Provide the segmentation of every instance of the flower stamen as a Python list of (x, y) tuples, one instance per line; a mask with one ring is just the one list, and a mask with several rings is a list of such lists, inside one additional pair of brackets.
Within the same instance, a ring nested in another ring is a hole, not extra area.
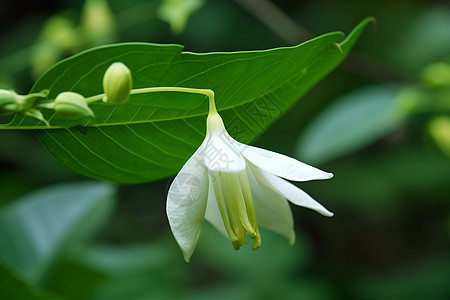
[[(219, 209), (221, 217), (222, 217), (223, 223), (227, 233), (233, 242), (238, 240), (238, 238), (231, 228), (229, 223), (228, 220), (228, 216), (227, 211), (225, 207), (224, 195), (223, 194), (222, 187), (219, 183), (216, 177), (213, 180), (213, 186), (214, 192)], [(211, 174), (218, 176), (216, 175), (220, 172), (217, 172), (217, 174)]]
[(256, 215), (249, 185), (247, 177), (246, 170), (238, 172), (212, 172), (214, 177), (214, 191), (221, 216), (227, 233), (232, 241), (233, 247), (238, 251), (243, 244), (247, 244), (247, 235), (250, 235), (254, 242), (253, 249), (258, 249), (261, 244), (261, 240), (256, 220)]

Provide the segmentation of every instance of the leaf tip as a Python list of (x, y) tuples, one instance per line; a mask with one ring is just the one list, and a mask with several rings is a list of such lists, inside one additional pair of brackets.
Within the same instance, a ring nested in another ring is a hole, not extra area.
[(374, 32), (376, 28), (376, 20), (374, 17), (370, 16), (361, 21), (350, 33), (340, 44), (342, 50), (346, 53), (348, 53), (356, 41), (370, 22), (374, 24)]
[(374, 32), (376, 32), (378, 27), (378, 24), (376, 18), (372, 16), (371, 16), (367, 18), (366, 17), (367, 22), (371, 22), (373, 27), (372, 27)]

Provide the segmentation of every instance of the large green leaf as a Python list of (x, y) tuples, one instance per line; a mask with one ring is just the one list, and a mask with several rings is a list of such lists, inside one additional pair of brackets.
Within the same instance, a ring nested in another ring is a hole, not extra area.
[[(231, 135), (241, 141), (247, 143), (253, 140), (286, 111), (317, 82), (335, 68), (346, 56), (371, 19), (369, 18), (360, 23), (344, 41), (344, 33), (337, 32), (326, 34), (297, 46), (260, 51), (198, 54), (182, 51), (180, 45), (121, 44), (102, 47), (86, 51), (63, 61), (54, 66), (37, 81), (32, 91), (50, 89), (50, 98), (63, 91), (76, 91), (88, 97), (102, 93), (102, 75), (111, 63), (120, 61), (128, 65), (134, 77), (134, 88), (169, 86), (212, 89), (216, 94), (216, 105)], [(40, 140), (56, 159), (72, 170), (91, 177), (125, 183), (134, 183), (154, 180), (175, 174), (200, 144), (204, 137), (207, 103), (204, 96), (173, 93), (134, 95), (127, 104), (120, 105), (110, 105), (98, 102), (91, 105), (96, 116), (95, 120), (85, 120), (82, 126), (67, 128), (77, 124), (57, 118), (51, 111), (43, 112), (53, 127), (47, 128), (42, 122), (26, 117), (16, 117), (8, 126), (12, 129), (34, 129)]]
[(110, 211), (113, 203), (114, 187), (110, 184), (91, 182), (82, 182), (49, 187), (27, 195), (0, 211), (0, 262), (6, 265), (12, 270), (30, 282), (35, 283), (39, 280), (46, 269), (62, 251), (78, 246), (90, 236), (103, 222)]

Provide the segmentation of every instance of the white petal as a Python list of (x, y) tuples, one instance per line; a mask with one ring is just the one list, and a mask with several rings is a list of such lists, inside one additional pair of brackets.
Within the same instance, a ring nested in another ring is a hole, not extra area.
[(204, 153), (204, 158), (205, 164), (208, 169), (213, 171), (232, 172), (238, 172), (244, 170), (246, 165), (245, 161), (238, 149), (235, 148), (229, 141), (225, 135), (221, 134), (222, 135), (212, 135), (207, 144)]
[(256, 212), (257, 223), (262, 226), (287, 238), (290, 244), (295, 243), (295, 238), (294, 225), (292, 213), (288, 203), (284, 198), (265, 186), (259, 183), (253, 175), (250, 169), (248, 171), (249, 181)]
[(176, 240), (183, 252), (184, 258), (188, 263), (197, 243), (205, 213), (207, 201), (208, 189), (208, 173), (203, 161), (203, 153), (206, 143), (206, 138), (203, 143), (190, 159), (186, 163), (175, 178), (170, 187), (167, 198), (166, 209), (171, 229)]
[(237, 142), (228, 136), (232, 141), (231, 142), (241, 153), (246, 159), (255, 165), (275, 175), (294, 181), (304, 181), (322, 179), (329, 179), (333, 177), (333, 174), (325, 172), (316, 168), (301, 162), (295, 159), (278, 153), (255, 147), (250, 146)]
[(296, 205), (308, 208), (316, 211), (325, 216), (333, 217), (333, 214), (324, 207), (305, 192), (300, 189), (296, 186), (290, 183), (285, 180), (273, 175), (254, 165), (250, 164), (249, 163), (249, 167), (254, 175), (258, 182), (274, 191), (284, 198), (288, 200), (292, 203)]
[[(209, 191), (206, 210), (205, 217), (205, 219), (209, 221), (214, 227), (226, 237), (228, 238), (228, 234), (227, 234), (219, 208), (215, 195), (214, 190), (213, 188), (210, 188)], [(212, 180), (213, 180), (211, 176), (209, 176), (209, 186), (212, 187)]]

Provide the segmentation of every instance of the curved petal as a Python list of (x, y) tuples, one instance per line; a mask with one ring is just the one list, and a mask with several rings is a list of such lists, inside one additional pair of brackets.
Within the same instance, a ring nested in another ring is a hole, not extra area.
[[(209, 191), (206, 210), (205, 217), (205, 219), (211, 223), (216, 229), (226, 237), (228, 238), (228, 234), (227, 234), (219, 208), (215, 195), (214, 190), (213, 188), (210, 188)], [(209, 178), (209, 186), (213, 187), (212, 186), (212, 180), (213, 180), (210, 175)]]
[(329, 179), (333, 177), (333, 173), (328, 173), (299, 161), (295, 159), (282, 154), (240, 143), (228, 136), (235, 148), (237, 148), (246, 159), (255, 165), (277, 176), (285, 178), (289, 180), (298, 181), (303, 181), (323, 179)]
[(206, 138), (203, 143), (190, 159), (186, 163), (177, 175), (171, 185), (168, 193), (166, 207), (167, 214), (172, 232), (184, 255), (184, 259), (188, 262), (196, 246), (205, 214), (208, 191), (208, 173), (203, 161), (203, 153), (206, 143)]
[(204, 160), (205, 164), (208, 169), (213, 171), (230, 172), (237, 172), (245, 170), (246, 163), (239, 150), (234, 147), (223, 133), (220, 135), (212, 135), (207, 144), (204, 153)]
[(258, 182), (250, 170), (247, 171), (255, 208), (257, 223), (262, 226), (287, 238), (291, 246), (295, 241), (294, 223), (291, 209), (286, 199), (279, 195), (275, 192)]
[(330, 217), (334, 215), (324, 207), (305, 192), (296, 186), (290, 183), (285, 180), (273, 175), (254, 165), (248, 164), (251, 170), (258, 182), (274, 191), (284, 198), (288, 200), (292, 203), (296, 205), (308, 208), (314, 210), (323, 215)]

